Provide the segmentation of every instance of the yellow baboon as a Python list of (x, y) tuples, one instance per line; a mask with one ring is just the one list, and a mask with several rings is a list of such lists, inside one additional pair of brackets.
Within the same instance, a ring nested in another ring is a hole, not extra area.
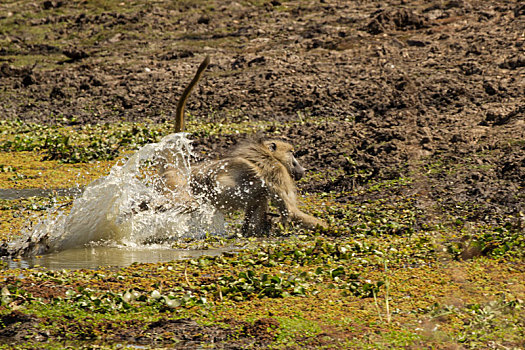
[(291, 221), (305, 228), (312, 229), (317, 226), (326, 227), (324, 222), (299, 210), (297, 206), (297, 194), (294, 180), (302, 178), (305, 170), (296, 160), (293, 153), (293, 146), (283, 141), (277, 140), (262, 140), (243, 145), (234, 150), (230, 156), (217, 161), (207, 162), (197, 166), (192, 169), (190, 181), (190, 188), (194, 195), (203, 197), (221, 211), (226, 213), (237, 210), (244, 210), (245, 216), (242, 231), (244, 235), (260, 235), (265, 233), (269, 230), (271, 222), (267, 213), (270, 200), (277, 208), (283, 222)]
[[(293, 152), (293, 146), (286, 142), (279, 140), (258, 140), (260, 141), (245, 144), (235, 149), (228, 157), (215, 161), (205, 162), (192, 167), (189, 177), (182, 176), (180, 171), (168, 166), (163, 166), (160, 170), (164, 186), (171, 190), (181, 187), (189, 188), (192, 197), (205, 200), (224, 213), (240, 210), (245, 211), (245, 218), (242, 231), (246, 235), (260, 235), (265, 233), (270, 229), (271, 221), (268, 216), (268, 209), (270, 201), (276, 206), (283, 222), (291, 221), (303, 227), (311, 229), (317, 226), (326, 227), (324, 222), (299, 210), (297, 206), (297, 193), (294, 180), (299, 180), (304, 174), (304, 169), (295, 158)], [(210, 59), (206, 57), (193, 80), (184, 92), (178, 105), (176, 117), (177, 133), (183, 130), (183, 121), (184, 107), (190, 91), (198, 81)]]

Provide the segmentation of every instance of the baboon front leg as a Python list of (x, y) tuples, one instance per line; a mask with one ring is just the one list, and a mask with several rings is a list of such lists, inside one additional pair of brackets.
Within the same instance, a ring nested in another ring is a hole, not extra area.
[(318, 226), (321, 227), (326, 228), (327, 226), (325, 222), (312, 216), (305, 213), (296, 208), (295, 209), (290, 216), (291, 221), (305, 228), (310, 229), (314, 229)]
[(260, 236), (268, 233), (271, 227), (271, 223), (267, 216), (268, 206), (268, 200), (260, 200), (248, 204), (248, 205), (245, 211), (245, 217), (244, 222), (242, 228), (242, 233), (245, 237), (252, 236)]
[(327, 227), (327, 224), (323, 221), (314, 217), (303, 212), (297, 207), (296, 203), (285, 196), (278, 197), (277, 206), (284, 222), (290, 221), (302, 227), (309, 229), (314, 229), (318, 226), (325, 228)]

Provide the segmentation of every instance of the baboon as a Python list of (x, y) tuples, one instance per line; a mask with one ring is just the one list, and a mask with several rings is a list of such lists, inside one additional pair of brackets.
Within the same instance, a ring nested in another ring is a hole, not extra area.
[(223, 159), (204, 163), (193, 168), (190, 179), (190, 187), (193, 194), (203, 197), (221, 211), (226, 212), (242, 210), (246, 213), (242, 229), (244, 235), (261, 235), (270, 229), (271, 222), (268, 217), (269, 201), (277, 207), (283, 222), (291, 221), (305, 228), (312, 229), (317, 226), (326, 227), (324, 222), (299, 210), (297, 205), (295, 180), (299, 180), (304, 174), (305, 170), (296, 160), (293, 153), (293, 146), (286, 142), (278, 140), (262, 140), (242, 145), (234, 150), (231, 155)]
[[(317, 226), (326, 227), (324, 222), (299, 210), (297, 206), (297, 193), (294, 180), (298, 180), (303, 177), (305, 170), (298, 162), (293, 153), (293, 146), (286, 142), (279, 140), (261, 140), (254, 142), (246, 143), (236, 148), (228, 157), (215, 161), (210, 161), (192, 166), (189, 178), (184, 176), (176, 169), (164, 167), (162, 174), (164, 185), (171, 189), (175, 189), (179, 186), (184, 186), (189, 189), (193, 197), (204, 199), (223, 213), (227, 213), (238, 210), (244, 210), (245, 217), (241, 232), (246, 235), (262, 235), (270, 229), (271, 223), (268, 212), (270, 201), (276, 206), (283, 222), (291, 221), (303, 227), (311, 229)], [(200, 77), (210, 59), (206, 58), (199, 68), (198, 72), (181, 98), (176, 115), (177, 119), (176, 124), (182, 127), (177, 131), (182, 131), (183, 122), (184, 106), (189, 93)]]

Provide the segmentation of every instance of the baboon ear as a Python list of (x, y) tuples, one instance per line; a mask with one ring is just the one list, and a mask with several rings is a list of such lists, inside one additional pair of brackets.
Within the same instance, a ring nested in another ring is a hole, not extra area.
[(277, 147), (276, 143), (272, 142), (270, 142), (268, 146), (268, 147), (271, 152), (275, 152), (277, 148)]

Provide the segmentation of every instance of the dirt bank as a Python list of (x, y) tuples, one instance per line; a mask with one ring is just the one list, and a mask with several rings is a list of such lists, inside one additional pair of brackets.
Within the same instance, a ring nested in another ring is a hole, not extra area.
[[(523, 218), (525, 171), (525, 61), (524, 46), (525, 8), (520, 1), (370, 1), (348, 2), (322, 1), (205, 2), (189, 2), (123, 5), (109, 2), (105, 7), (56, 1), (29, 3), (31, 10), (37, 14), (27, 23), (20, 20), (27, 9), (14, 3), (0, 6), (6, 29), (2, 34), (0, 112), (5, 118), (44, 123), (67, 123), (75, 125), (120, 121), (164, 120), (172, 118), (178, 96), (205, 53), (212, 56), (212, 65), (187, 105), (191, 119), (232, 122), (245, 120), (296, 123), (283, 129), (282, 135), (298, 145), (299, 158), (309, 169), (327, 175), (320, 181), (300, 184), (305, 191), (353, 190), (368, 182), (408, 177), (413, 180), (407, 194), (419, 194), (421, 205), (434, 215), (442, 213), (490, 223)], [(197, 137), (196, 146), (213, 158), (238, 141), (243, 136)]]

